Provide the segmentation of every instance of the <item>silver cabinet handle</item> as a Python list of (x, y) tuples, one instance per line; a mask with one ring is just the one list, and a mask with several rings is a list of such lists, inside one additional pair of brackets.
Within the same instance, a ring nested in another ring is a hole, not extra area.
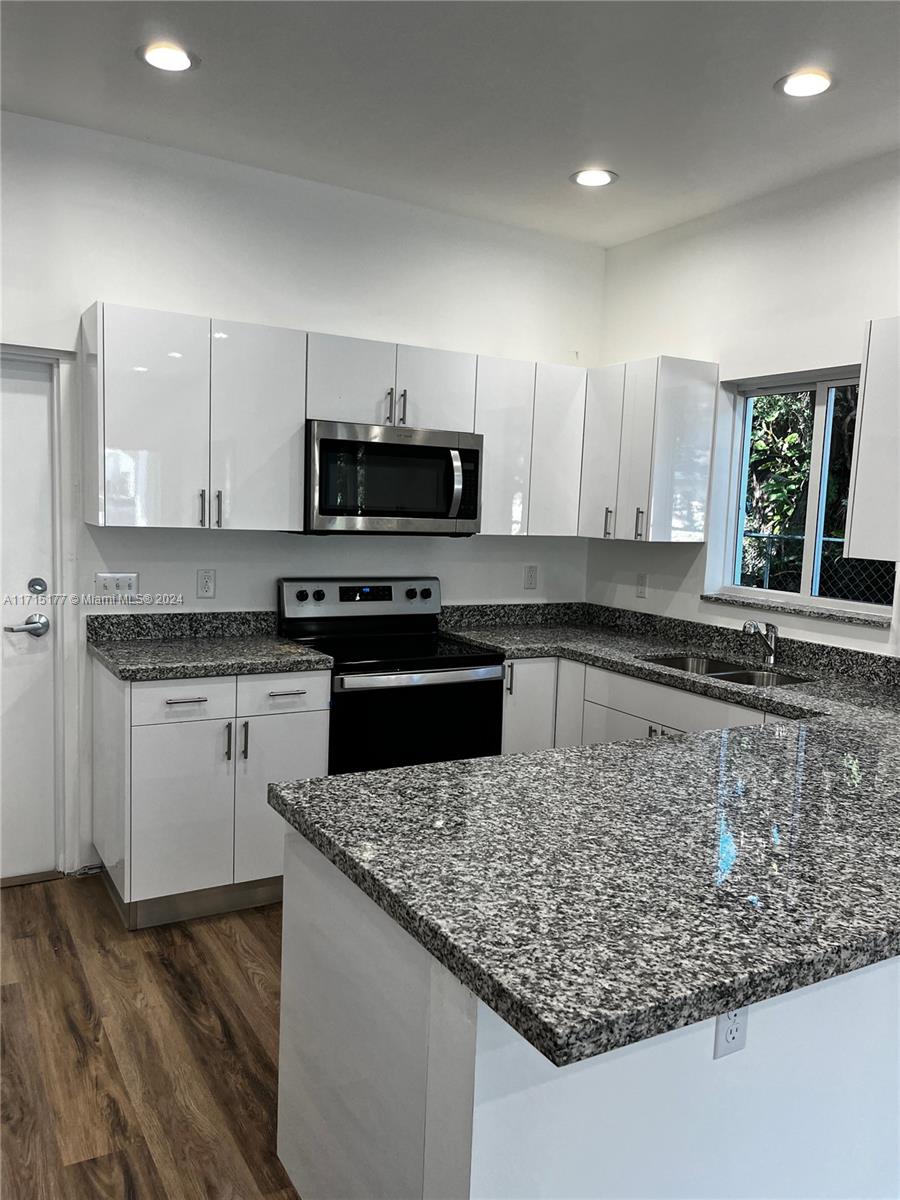
[(611, 535), (610, 526), (610, 521), (614, 510), (610, 507), (606, 507), (604, 516), (603, 537), (608, 539)]
[(218, 528), (222, 528), (223, 510), (223, 494), (222, 490), (217, 490), (216, 497), (217, 513), (216, 524)]
[(394, 424), (395, 390), (393, 386), (387, 390), (386, 396), (388, 404), (388, 410), (385, 424)]
[(448, 518), (452, 520), (457, 518), (462, 499), (463, 483), (463, 472), (460, 453), (455, 449), (450, 451), (450, 455), (453, 469), (453, 492), (450, 507), (447, 514)]
[(644, 510), (639, 507), (636, 510), (634, 536), (635, 540), (642, 540), (643, 534), (643, 526)]
[(229, 721), (226, 726), (226, 740), (225, 759), (231, 762), (232, 756), (233, 725), (231, 721)]
[(200, 513), (199, 526), (205, 528), (207, 523), (206, 516), (206, 489), (204, 488), (200, 490)]
[(407, 390), (403, 389), (400, 393), (400, 397), (399, 398), (402, 403), (402, 410), (397, 424), (407, 425), (407, 401), (408, 399)]
[(242, 756), (244, 760), (248, 759), (249, 753), (249, 731), (250, 723), (248, 719), (243, 722), (243, 735)]
[(173, 698), (165, 700), (165, 704), (171, 706), (185, 704), (203, 703), (208, 702), (208, 697), (202, 696), (197, 697), (181, 698)]
[(306, 695), (308, 691), (305, 689), (292, 689), (294, 690), (271, 691), (268, 692), (268, 697), (273, 698)]
[(16, 633), (26, 633), (33, 637), (38, 638), (43, 636), (50, 631), (50, 620), (43, 614), (32, 614), (22, 623), (3, 627), (5, 632)]
[(509, 695), (512, 695), (514, 690), (514, 662), (507, 663), (507, 679), (506, 690)]

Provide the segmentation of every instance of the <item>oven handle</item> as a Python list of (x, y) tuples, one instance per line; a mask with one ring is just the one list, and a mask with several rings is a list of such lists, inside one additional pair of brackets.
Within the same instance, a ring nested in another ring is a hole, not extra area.
[(359, 674), (355, 675), (335, 675), (333, 682), (333, 692), (359, 691), (485, 681), (503, 679), (503, 664), (489, 666), (416, 672)]
[(454, 449), (450, 451), (454, 479), (452, 499), (448, 513), (448, 519), (456, 519), (461, 505), (463, 486), (463, 472), (461, 458), (459, 451)]

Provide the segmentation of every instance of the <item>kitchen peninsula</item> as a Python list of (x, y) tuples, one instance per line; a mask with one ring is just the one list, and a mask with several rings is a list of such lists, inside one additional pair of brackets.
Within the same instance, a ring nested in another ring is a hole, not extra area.
[[(269, 802), (291, 824), (286, 851), (278, 1153), (305, 1200), (333, 1197), (621, 1197), (889, 1196), (900, 1190), (898, 1015), (900, 1011), (900, 708), (894, 688), (833, 678), (776, 689), (745, 688), (645, 664), (648, 641), (597, 630), (507, 628), (459, 634), (514, 656), (548, 654), (744, 704), (756, 725), (272, 785)], [(725, 1058), (713, 1058), (715, 1015), (750, 1005), (746, 1049)]]

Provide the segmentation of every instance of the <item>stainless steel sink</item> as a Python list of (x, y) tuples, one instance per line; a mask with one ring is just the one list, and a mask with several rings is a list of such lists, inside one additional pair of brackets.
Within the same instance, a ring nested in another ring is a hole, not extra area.
[(724, 681), (758, 687), (775, 687), (807, 682), (807, 678), (778, 670), (745, 670), (717, 673), (716, 678)]
[(648, 656), (644, 661), (692, 673), (708, 675), (709, 674), (737, 673), (745, 670), (744, 664), (723, 660), (702, 655), (673, 655), (669, 656)]

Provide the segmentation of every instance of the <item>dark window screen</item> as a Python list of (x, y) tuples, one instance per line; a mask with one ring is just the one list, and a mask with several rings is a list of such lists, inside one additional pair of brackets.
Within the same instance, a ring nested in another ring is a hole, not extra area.
[(443, 448), (387, 445), (323, 439), (320, 444), (320, 485), (319, 508), (322, 515), (446, 517), (452, 500), (453, 478), (449, 451)]

